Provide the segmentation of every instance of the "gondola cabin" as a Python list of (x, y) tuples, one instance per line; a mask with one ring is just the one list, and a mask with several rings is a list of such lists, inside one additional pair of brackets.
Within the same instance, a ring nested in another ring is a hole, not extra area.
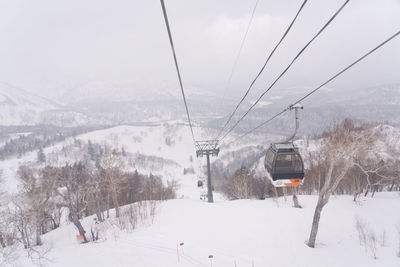
[(285, 187), (298, 186), (303, 181), (304, 175), (304, 166), (303, 161), (299, 153), (297, 148), (291, 143), (273, 143), (267, 151), (264, 164), (267, 172), (267, 176), (275, 187)]

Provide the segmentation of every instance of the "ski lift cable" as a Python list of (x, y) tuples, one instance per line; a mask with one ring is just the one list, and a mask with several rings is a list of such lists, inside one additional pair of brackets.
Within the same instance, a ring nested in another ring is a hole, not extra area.
[(232, 113), (230, 114), (228, 119), (224, 125), (219, 132), (216, 138), (213, 139), (217, 140), (220, 137), (223, 131), (224, 131), (236, 112), (239, 107), (247, 96), (253, 86), (264, 70), (269, 61), (275, 52), (276, 50), (285, 38), (294, 24), (298, 16), (308, 0), (304, 0), (303, 4), (301, 6), (295, 16), (279, 41), (271, 52), (267, 58), (267, 59), (262, 67), (256, 76), (253, 80), (245, 93), (242, 98), (237, 105)]
[(163, 12), (163, 14), (168, 34), (171, 48), (172, 50), (174, 61), (177, 73), (181, 91), (186, 111), (187, 117), (189, 124), (193, 141), (193, 142), (196, 148), (196, 146), (195, 139), (193, 130), (193, 126), (191, 120), (189, 110), (187, 104), (186, 98), (179, 68), (176, 54), (174, 46), (168, 18), (167, 13), (165, 6), (164, 0), (160, 0)]
[(266, 121), (265, 121), (259, 125), (240, 136), (235, 139), (227, 144), (220, 147), (228, 146), (233, 143), (239, 140), (258, 129), (284, 113), (289, 110), (293, 106), (299, 103), (307, 98), (339, 76), (367, 57), (383, 46), (387, 43), (392, 40), (400, 34), (400, 29), (398, 32), (394, 34), (383, 42), (381, 43), (373, 49), (368, 52), (358, 59), (346, 67), (319, 86), (311, 91), (301, 98), (296, 101), (292, 104)]
[(249, 113), (259, 102), (265, 95), (268, 91), (270, 91), (273, 87), (284, 75), (290, 68), (294, 63), (307, 48), (327, 27), (336, 17), (343, 9), (347, 4), (350, 0), (346, 0), (346, 1), (335, 13), (328, 21), (312, 39), (303, 47), (286, 68), (275, 80), (259, 97), (252, 105), (240, 118), (225, 134), (220, 140), (221, 141), (230, 133), (237, 127), (237, 126)]
[(225, 87), (225, 92), (229, 89), (233, 75), (235, 71), (245, 42), (247, 38), (248, 33), (254, 17), (258, 4), (260, 0), (256, 0), (252, 13), (245, 32), (241, 42), (241, 44), (237, 54), (232, 68)]

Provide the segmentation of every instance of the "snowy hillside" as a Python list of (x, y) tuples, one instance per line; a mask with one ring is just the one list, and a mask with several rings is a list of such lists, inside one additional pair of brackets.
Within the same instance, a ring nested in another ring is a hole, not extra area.
[[(263, 200), (245, 200), (229, 201), (216, 191), (213, 205), (199, 199), (204, 189), (197, 187), (197, 179), (202, 176), (202, 168), (205, 164), (204, 159), (196, 160), (189, 128), (180, 122), (152, 126), (120, 126), (86, 133), (45, 148), (46, 164), (56, 166), (72, 163), (85, 157), (82, 151), (90, 143), (109, 147), (119, 151), (124, 150), (127, 154), (123, 168), (130, 171), (137, 170), (142, 173), (160, 175), (165, 182), (176, 180), (180, 186), (177, 193), (178, 199), (161, 202), (156, 207), (155, 217), (146, 217), (133, 229), (127, 230), (122, 228), (121, 221), (116, 220), (111, 209), (111, 218), (100, 224), (96, 224), (93, 215), (83, 219), (82, 223), (87, 231), (94, 229), (99, 232), (99, 240), (85, 244), (78, 244), (76, 239), (77, 231), (74, 225), (64, 216), (61, 227), (42, 236), (45, 244), (38, 250), (47, 252), (40, 262), (50, 266), (212, 266), (241, 266), (377, 266), (399, 266), (400, 261), (396, 254), (399, 241), (396, 226), (400, 221), (400, 195), (396, 193), (377, 193), (374, 198), (360, 197), (356, 203), (350, 196), (335, 196), (324, 209), (317, 240), (317, 247), (313, 250), (304, 244), (309, 235), (317, 196), (300, 195), (299, 199), (303, 209), (293, 209), (291, 197), (270, 198)], [(225, 147), (218, 158), (213, 158), (213, 168), (219, 164), (235, 171), (241, 164), (250, 164), (249, 168), (262, 171), (262, 155), (271, 140), (281, 140), (280, 136), (258, 134), (249, 136), (247, 140)], [(36, 151), (19, 158), (0, 161), (1, 167), (9, 195), (18, 190), (19, 183), (16, 178), (18, 167), (23, 164), (38, 164)], [(371, 249), (360, 244), (355, 223), (356, 217), (366, 222), (377, 237), (377, 259), (374, 259)], [(373, 129), (381, 134), (383, 142), (378, 144), (384, 151), (399, 145), (400, 129), (390, 126), (379, 126)], [(21, 248), (14, 255), (13, 265), (30, 266), (40, 259), (28, 258), (25, 250)], [(317, 149), (318, 140), (297, 140), (303, 154)], [(195, 135), (202, 139), (216, 134), (214, 130), (195, 127)]]
[[(60, 156), (63, 147), (72, 146), (75, 139), (80, 140), (84, 143), (90, 142), (108, 146), (118, 150), (124, 149), (129, 155), (130, 159), (125, 165), (127, 170), (137, 170), (143, 173), (161, 175), (165, 181), (176, 180), (183, 184), (195, 184), (199, 177), (204, 177), (205, 158), (196, 158), (189, 128), (181, 122), (149, 126), (119, 126), (95, 131), (80, 135), (75, 138), (69, 138), (65, 141), (43, 149), (47, 157), (47, 164), (60, 166), (67, 162), (71, 163), (84, 157), (81, 152), (77, 151), (66, 157)], [(223, 168), (229, 175), (242, 165), (254, 170), (257, 175), (262, 175), (264, 170), (263, 157), (266, 150), (272, 142), (283, 140), (282, 136), (269, 134), (255, 133), (231, 145), (223, 146), (218, 157), (212, 159), (214, 173)], [(0, 161), (0, 168), (3, 172), (3, 176), (7, 181), (8, 191), (16, 193), (18, 182), (14, 179), (19, 165), (27, 163), (29, 164), (37, 161), (37, 155), (36, 151), (28, 154), (21, 158)], [(400, 129), (392, 126), (384, 125), (373, 128), (381, 136), (381, 140), (376, 143), (377, 151), (383, 155), (389, 151), (400, 151)], [(307, 166), (308, 153), (317, 150), (321, 140), (309, 140), (305, 137), (298, 139), (296, 142)], [(216, 134), (215, 130), (199, 127), (195, 127), (195, 134), (200, 139), (206, 139)], [(238, 136), (233, 135), (228, 137), (222, 145), (228, 144)], [(192, 191), (184, 192), (188, 187), (182, 187), (182, 195), (194, 193)], [(183, 175), (185, 169), (193, 169), (193, 173)], [(194, 190), (198, 196), (198, 190)]]
[[(375, 266), (396, 267), (400, 265), (400, 260), (395, 254), (398, 241), (395, 226), (400, 220), (400, 203), (398, 194), (382, 193), (373, 199), (365, 198), (358, 204), (352, 202), (351, 197), (343, 196), (333, 199), (327, 207), (321, 221), (317, 248), (311, 249), (304, 244), (308, 237), (316, 200), (316, 196), (299, 196), (304, 209), (294, 209), (290, 199), (281, 199), (226, 201), (221, 201), (211, 204), (195, 199), (181, 199), (164, 202), (159, 206), (153, 223), (149, 222), (130, 232), (114, 230), (103, 235), (108, 237), (97, 242), (80, 245), (75, 241), (76, 230), (72, 224), (66, 224), (60, 228), (45, 235), (45, 243), (52, 248), (47, 256), (51, 261), (48, 266), (150, 266), (154, 267), (191, 266), (216, 266), (220, 267), (237, 266), (269, 266), (284, 267), (294, 266), (309, 267), (332, 266)], [(377, 259), (373, 259), (371, 252), (360, 246), (355, 226), (355, 216), (365, 219), (378, 236), (386, 232), (386, 239), (383, 246), (379, 244), (377, 250)], [(31, 261), (19, 257), (18, 262), (23, 266), (31, 266)], [(93, 226), (93, 220), (87, 217), (84, 224)], [(214, 255), (211, 263), (208, 255)]]
[[(73, 147), (75, 140), (79, 140), (86, 145), (89, 141), (96, 144), (106, 145), (113, 149), (121, 150), (122, 148), (128, 153), (129, 159), (125, 164), (125, 168), (132, 171), (137, 170), (143, 173), (150, 174), (160, 175), (166, 180), (178, 180), (183, 183), (190, 181), (194, 185), (197, 181), (197, 174), (200, 172), (198, 162), (205, 159), (196, 159), (195, 152), (190, 134), (189, 128), (183, 124), (177, 123), (172, 124), (165, 124), (157, 126), (120, 126), (107, 129), (90, 132), (86, 134), (80, 135), (75, 138), (69, 138), (64, 142), (55, 144), (44, 149), (47, 160), (47, 164), (60, 166), (66, 163), (72, 163), (83, 158), (83, 153), (77, 148)], [(12, 158), (0, 162), (0, 168), (6, 181), (8, 192), (16, 192), (18, 188), (18, 182), (16, 178), (18, 167), (23, 164), (32, 164), (37, 162), (37, 151), (25, 154), (22, 158)], [(198, 137), (205, 136), (209, 131), (201, 128), (195, 128), (196, 133)], [(194, 173), (183, 176), (184, 169), (193, 169)], [(64, 157), (63, 149), (71, 147), (68, 155)]]
[(90, 122), (89, 118), (80, 112), (61, 105), (55, 102), (39, 96), (31, 94), (19, 88), (4, 83), (0, 83), (0, 126), (19, 125), (27, 125), (48, 124), (62, 126), (69, 126), (84, 125)]
[(20, 89), (4, 83), (0, 83), (0, 125), (8, 125), (29, 124), (31, 125), (40, 122), (40, 117), (42, 112), (54, 109), (59, 107), (55, 104), (45, 99), (28, 93)]
[[(178, 121), (173, 123), (155, 124), (151, 126), (120, 126), (94, 131), (68, 139), (64, 142), (57, 143), (44, 149), (47, 158), (46, 164), (60, 166), (66, 163), (73, 163), (78, 160), (82, 160), (84, 156), (79, 148), (74, 147), (75, 140), (80, 140), (84, 145), (89, 142), (102, 145), (106, 145), (113, 149), (119, 150), (123, 149), (129, 154), (124, 168), (131, 171), (136, 170), (142, 173), (160, 175), (165, 181), (176, 180), (182, 184), (196, 184), (199, 177), (204, 177), (205, 158), (196, 158), (189, 127), (183, 123)], [(255, 164), (247, 158), (253, 158), (253, 155), (261, 156), (272, 141), (282, 140), (282, 136), (276, 135), (255, 134), (250, 136), (245, 140), (223, 148), (218, 158), (213, 158), (213, 163), (236, 170), (237, 166)], [(7, 191), (16, 192), (18, 188), (18, 182), (16, 178), (18, 167), (23, 164), (31, 165), (37, 162), (37, 150), (26, 154), (21, 158), (12, 158), (0, 162), (0, 168), (6, 181)], [(196, 138), (206, 140), (216, 135), (216, 131), (208, 128), (194, 127)], [(179, 191), (181, 195), (192, 194), (193, 190), (185, 191), (189, 188), (183, 186)], [(71, 151), (67, 156), (63, 156), (63, 149), (70, 147)], [(236, 135), (228, 137), (226, 143), (230, 142)], [(184, 169), (192, 170), (184, 176)], [(196, 189), (197, 197), (200, 193)]]

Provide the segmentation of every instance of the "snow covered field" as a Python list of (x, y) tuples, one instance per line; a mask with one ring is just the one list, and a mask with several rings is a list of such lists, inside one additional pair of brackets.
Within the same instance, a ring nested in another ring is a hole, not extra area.
[[(158, 207), (154, 222), (140, 227), (132, 232), (117, 231), (107, 238), (95, 243), (77, 244), (75, 237), (77, 232), (72, 224), (65, 225), (59, 229), (44, 235), (45, 244), (53, 246), (47, 257), (51, 260), (49, 266), (207, 266), (211, 266), (209, 255), (213, 255), (212, 266), (362, 266), (400, 266), (400, 258), (396, 257), (398, 242), (395, 225), (400, 222), (400, 196), (396, 193), (381, 193), (372, 198), (364, 198), (358, 203), (352, 202), (352, 198), (346, 196), (334, 197), (323, 212), (316, 246), (313, 250), (304, 244), (309, 234), (314, 209), (317, 196), (299, 196), (300, 201), (304, 209), (294, 209), (290, 198), (259, 200), (219, 201), (211, 204), (195, 199), (177, 199), (164, 202)], [(372, 254), (359, 244), (358, 236), (355, 226), (356, 215), (368, 222), (369, 226), (379, 237), (385, 230), (386, 234), (385, 247), (378, 244), (377, 251), (378, 259), (373, 259)], [(23, 266), (30, 266), (32, 263), (21, 258), (18, 262)], [(85, 224), (90, 224), (92, 219), (87, 217)]]

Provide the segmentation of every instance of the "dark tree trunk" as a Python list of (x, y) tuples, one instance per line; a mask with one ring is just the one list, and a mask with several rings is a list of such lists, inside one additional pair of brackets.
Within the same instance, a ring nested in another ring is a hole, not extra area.
[(38, 246), (42, 245), (41, 236), (40, 237), (41, 231), (41, 227), (40, 225), (36, 227), (36, 245)]
[(376, 190), (376, 188), (374, 185), (371, 197), (373, 198), (375, 194)]
[(21, 238), (25, 249), (28, 249), (26, 248), (30, 247), (29, 240), (30, 239), (26, 238), (25, 231), (24, 232), (25, 227), (23, 225), (20, 230), (19, 228), (20, 235), (21, 233)]
[(299, 203), (298, 198), (295, 192), (293, 195), (293, 199), (294, 207), (297, 208), (302, 208), (302, 207)]
[(6, 245), (2, 234), (0, 232), (0, 244), (4, 249), (6, 246)]
[(120, 216), (120, 211), (119, 206), (118, 197), (116, 192), (114, 192), (112, 196), (112, 200), (116, 214), (116, 218), (119, 218)]
[(99, 222), (103, 222), (104, 220), (103, 215), (102, 217), (102, 212), (101, 211), (97, 211), (96, 214), (97, 218)]
[(87, 243), (88, 241), (85, 235), (86, 232), (83, 227), (79, 220), (78, 216), (74, 214), (72, 214), (70, 213), (69, 217), (70, 219), (77, 228), (79, 232), (79, 236), (80, 235), (83, 237), (84, 241), (84, 243)]
[(106, 215), (107, 213), (107, 218), (109, 218), (109, 214), (110, 204), (109, 206), (110, 198), (108, 194), (107, 199), (107, 208)]
[(58, 228), (58, 226), (54, 218), (52, 217), (54, 216), (49, 217), (51, 218), (52, 224), (52, 230), (53, 230), (57, 228)]
[(367, 196), (369, 191), (369, 187), (367, 185), (367, 189), (364, 195), (365, 198)]
[(321, 214), (323, 208), (326, 203), (322, 197), (321, 196), (318, 200), (317, 206), (316, 206), (313, 219), (311, 233), (310, 231), (310, 236), (307, 245), (312, 248), (315, 248), (315, 244), (318, 231), (320, 218)]
[(96, 204), (95, 211), (97, 218), (99, 222), (103, 222), (104, 220), (104, 219), (101, 207), (102, 205), (101, 206), (100, 196), (96, 195), (97, 201), (96, 199)]
[(395, 184), (393, 181), (390, 187), (389, 192), (393, 192), (392, 191)]
[(30, 248), (31, 246), (29, 237), (27, 233), (28, 233), (27, 226), (28, 225), (24, 225), (23, 232), (24, 236), (23, 234), (23, 239), (24, 237), (26, 241), (26, 245), (27, 247), (25, 248)]

